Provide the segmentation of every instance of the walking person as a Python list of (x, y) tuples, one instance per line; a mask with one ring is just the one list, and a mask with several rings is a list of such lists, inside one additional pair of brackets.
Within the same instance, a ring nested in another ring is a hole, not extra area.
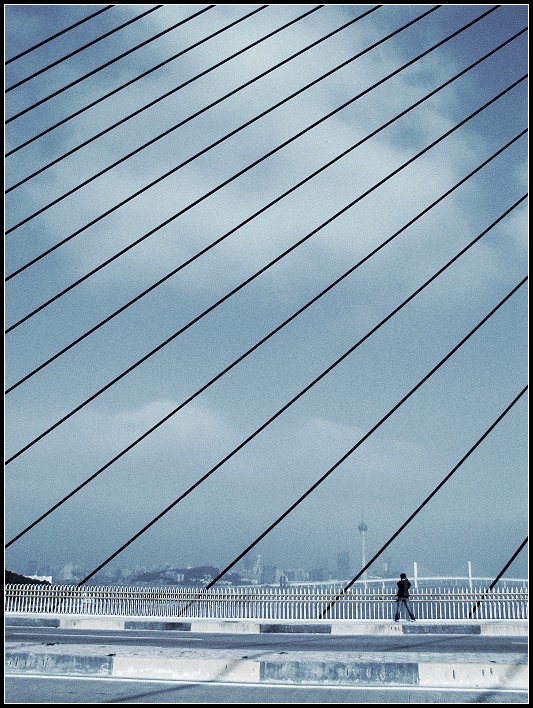
[(397, 594), (397, 600), (395, 617), (395, 621), (399, 621), (402, 607), (403, 606), (406, 610), (409, 616), (410, 621), (415, 621), (415, 617), (409, 599), (409, 588), (412, 586), (405, 573), (401, 573), (400, 578), (397, 584), (398, 589)]

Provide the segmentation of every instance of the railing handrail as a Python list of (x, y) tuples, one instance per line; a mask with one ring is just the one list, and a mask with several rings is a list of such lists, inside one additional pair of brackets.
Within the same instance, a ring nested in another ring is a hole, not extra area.
[[(240, 588), (194, 588), (190, 587), (156, 588), (93, 586), (9, 584), (5, 586), (6, 613), (57, 614), (69, 615), (84, 614), (95, 615), (176, 617), (281, 619), (318, 619), (329, 604), (334, 608), (329, 619), (390, 619), (397, 596), (394, 588), (380, 589), (349, 588), (345, 593), (342, 588)], [(475, 607), (476, 619), (528, 619), (528, 588), (455, 588), (412, 589), (410, 597), (420, 619), (468, 619)]]
[[(132, 595), (145, 596), (149, 595), (168, 596), (182, 595), (195, 596), (201, 595), (206, 597), (229, 598), (251, 596), (255, 598), (301, 598), (305, 599), (331, 597), (336, 597), (340, 592), (335, 590), (313, 591), (297, 591), (281, 588), (274, 588), (255, 590), (247, 589), (209, 588), (211, 589), (182, 587), (176, 588), (147, 588), (96, 586), (80, 587), (69, 585), (51, 585), (43, 586), (27, 584), (9, 584), (4, 587), (7, 594), (14, 591), (44, 596), (48, 593), (57, 597), (57, 591), (82, 596), (104, 594), (108, 596), (114, 593), (117, 597), (123, 595)], [(482, 595), (487, 593), (488, 588), (478, 588), (474, 589), (439, 589), (411, 590), (409, 595), (412, 599), (427, 596), (457, 597)], [(344, 598), (362, 596), (375, 599), (390, 598), (396, 598), (396, 593), (392, 588), (389, 593), (384, 591), (378, 592), (359, 589), (351, 589), (341, 594)], [(528, 595), (528, 589), (515, 589), (499, 588), (490, 590), (491, 596), (504, 595)]]

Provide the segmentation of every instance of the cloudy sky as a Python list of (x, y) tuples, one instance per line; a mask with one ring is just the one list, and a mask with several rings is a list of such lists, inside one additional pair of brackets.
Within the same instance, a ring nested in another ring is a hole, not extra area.
[[(6, 93), (6, 328), (6, 450), (6, 538), (13, 538), (99, 469), (107, 469), (6, 550), (7, 566), (16, 571), (32, 560), (58, 565), (73, 560), (91, 572), (256, 431), (496, 220), (508, 213), (449, 268), (111, 562), (118, 567), (205, 564), (225, 568), (379, 422), (527, 275), (527, 79), (527, 5), (413, 5), (116, 5), (31, 51), (25, 51), (106, 6), (90, 5), (5, 5), (6, 53)], [(382, 546), (524, 388), (527, 382), (527, 282), (428, 380), (253, 549), (266, 563), (309, 568), (328, 562), (334, 569), (336, 553), (350, 551), (355, 576), (360, 568), (358, 525), (364, 513), (368, 557)], [(434, 575), (463, 574), (471, 560), (474, 574), (495, 577), (527, 535), (527, 392), (384, 554), (396, 565)], [(137, 444), (132, 444), (351, 268), (351, 273)], [(526, 577), (526, 550), (506, 575)], [(499, 98), (452, 132), (453, 128), (502, 92)], [(112, 386), (105, 386), (171, 338)], [(355, 269), (356, 265), (398, 231), (398, 235)], [(446, 82), (444, 87), (409, 112), (404, 112)], [(484, 14), (481, 19), (444, 43), (442, 41)], [(402, 228), (435, 202), (434, 206), (407, 228)]]

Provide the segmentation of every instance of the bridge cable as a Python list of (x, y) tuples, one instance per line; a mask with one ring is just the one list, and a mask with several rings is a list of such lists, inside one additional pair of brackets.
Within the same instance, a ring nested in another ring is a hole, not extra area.
[[(58, 245), (77, 235), (113, 212), (191, 162), (282, 105), (341, 68), (347, 63), (353, 61), (390, 37), (386, 37), (376, 44), (351, 58), (300, 89), (230, 132), (190, 158), (142, 188), (77, 231)], [(17, 229), (75, 192), (104, 173), (115, 167), (159, 140), (210, 108), (209, 105), (134, 150), (92, 177), (77, 185), (77, 186), (8, 229), (5, 234), (10, 233)], [(342, 26), (282, 61), (216, 101), (213, 105), (236, 93), (257, 80), (313, 47), (345, 27)], [(365, 16), (361, 16), (349, 22), (346, 27)], [(140, 110), (121, 121), (127, 120), (140, 112)], [(364, 14), (369, 14), (377, 9), (377, 7)], [(409, 23), (411, 24), (419, 20), (422, 16)], [(147, 108), (152, 104), (147, 104), (142, 110)], [(396, 33), (404, 29), (402, 26)], [(193, 77), (189, 83), (197, 78)], [(92, 140), (100, 136), (93, 136)], [(72, 154), (73, 150), (66, 154)], [(74, 149), (79, 149), (81, 145)]]
[[(180, 502), (253, 439), (325, 377), (413, 299), (476, 243), (514, 208), (508, 210), (450, 260), (413, 293), (329, 366), (324, 371), (283, 406), (272, 416), (205, 474), (175, 500), (161, 513), (139, 532), (139, 536)], [(261, 340), (257, 345), (222, 372), (213, 380), (171, 412), (111, 460), (84, 481), (10, 541), (6, 548), (24, 535), (74, 495), (97, 477), (142, 440), (174, 415), (200, 393), (234, 366), (265, 341)]]
[[(114, 379), (88, 398), (69, 413), (58, 421), (6, 461), (6, 465), (13, 461), (13, 460), (55, 429), (69, 418), (112, 386), (138, 366), (155, 354), (212, 311), (280, 260), (286, 255), (303, 243), (348, 209), (409, 164), (416, 159), (418, 155), (403, 164), (373, 187), (368, 190), (308, 234), (295, 244), (260, 269), (208, 308), (194, 318), (136, 362)], [(515, 138), (498, 151), (490, 158), (459, 182), (454, 189), (489, 162), (518, 138)], [(36, 372), (36, 370), (9, 388), (8, 393)], [(434, 145), (446, 136), (441, 136), (432, 145)], [(431, 148), (430, 146), (421, 151), (419, 155)], [(453, 132), (458, 126), (448, 131)], [(444, 196), (450, 193), (453, 189), (448, 191)], [(526, 133), (527, 129), (520, 136)], [(441, 200), (439, 199), (432, 206)]]
[[(204, 39), (175, 54), (147, 70), (108, 93), (95, 100), (31, 138), (6, 153), (6, 158), (36, 140), (113, 95), (176, 59), (205, 41)], [(47, 165), (43, 168), (46, 169), (65, 157), (69, 155), (112, 130), (128, 120), (189, 84), (231, 60), (241, 52), (236, 52), (183, 83), (121, 120), (85, 141)], [(265, 39), (291, 24), (324, 7), (324, 5), (319, 5), (265, 37)], [(249, 45), (242, 52), (264, 40), (262, 39)], [(40, 173), (36, 172), (30, 178)]]
[[(521, 547), (517, 553), (519, 552), (525, 543), (525, 540)], [(521, 198), (523, 199), (526, 197)], [(517, 555), (516, 553), (515, 556)], [(512, 558), (511, 560), (513, 560)], [(82, 582), (84, 582), (83, 580)], [(110, 7), (111, 7), (111, 6), (110, 5)], [(28, 51), (29, 51), (29, 50), (28, 49)], [(526, 386), (526, 388), (527, 388), (527, 387)], [(525, 389), (524, 388), (524, 390), (525, 390)], [(527, 539), (526, 540), (527, 542)], [(513, 556), (513, 558), (514, 558), (514, 557)], [(511, 562), (511, 561), (510, 560), (510, 562)], [(509, 564), (508, 563), (508, 565), (509, 565)], [(506, 567), (507, 569), (507, 566)], [(504, 568), (504, 570), (505, 570), (505, 569)], [(502, 570), (502, 572), (503, 572), (503, 571)], [(491, 587), (492, 587), (492, 586), (491, 585)]]
[(477, 610), (481, 604), (484, 600), (487, 594), (492, 590), (508, 568), (519, 554), (525, 546), (528, 541), (528, 537), (527, 536), (507, 563), (502, 569), (495, 579), (477, 602), (475, 606), (470, 610), (468, 618), (471, 619), (473, 614), (475, 614)]
[[(409, 65), (405, 65), (364, 91), (310, 126), (272, 150), (196, 200), (133, 242), (45, 302), (7, 329), (6, 334), (36, 314), (119, 257), (205, 199), (294, 140), (375, 87)], [(460, 73), (427, 96), (419, 101), (371, 134), (374, 135), (383, 129), (441, 89), (466, 72), (524, 32), (524, 29)], [(81, 233), (78, 231), (51, 248), (7, 277), (6, 281), (18, 274), (41, 258), (47, 255), (71, 238)], [(303, 184), (307, 180), (304, 180), (255, 214), (253, 218), (266, 209)], [(216, 241), (197, 255), (192, 260), (201, 255), (228, 236), (226, 235)], [(340, 159), (352, 149), (359, 146), (360, 142), (336, 158)], [(159, 284), (176, 273), (177, 269), (160, 280)], [(332, 160), (321, 169), (325, 169), (337, 160)], [(310, 175), (307, 179), (311, 179), (322, 170), (317, 170), (314, 174)], [(83, 228), (93, 225), (94, 221)]]
[[(137, 366), (158, 350), (162, 348), (229, 298), (271, 267), (280, 260), (314, 235), (369, 194), (413, 162), (419, 157), (452, 133), (516, 85), (520, 83), (525, 77), (523, 77), (485, 104), (444, 134), (377, 183), (309, 233), (252, 275), (235, 288), (221, 298), (168, 338), (149, 354), (145, 356), (120, 376), (120, 378)], [(15, 459), (44, 436), (46, 432), (21, 449), (14, 455), (6, 461), (6, 465)], [(8, 390), (12, 391), (16, 385), (22, 383), (22, 379), (17, 383)], [(31, 374), (24, 377), (27, 380)]]
[[(102, 131), (94, 135), (9, 187), (5, 192), (7, 194), (14, 190), (94, 141), (143, 112), (154, 105), (235, 58), (320, 9), (325, 5), (319, 5), (279, 27), (187, 80), (168, 92), (151, 101)], [(108, 93), (31, 139), (6, 154), (7, 157), (26, 145), (49, 132), (56, 127), (66, 122), (150, 73), (181, 56), (250, 16), (246, 15), (196, 43), (190, 46)], [(66, 193), (60, 200), (79, 189), (143, 149), (142, 145), (135, 150), (79, 185), (70, 192)], [(218, 99), (205, 108), (184, 120), (187, 122), (209, 108), (220, 103), (230, 95), (243, 88), (239, 88)], [(324, 37), (320, 41), (340, 31), (349, 24), (353, 24), (356, 20), (352, 21), (335, 30)], [(295, 56), (311, 48), (306, 48), (286, 59), (283, 63), (290, 61)], [(255, 82), (265, 74), (261, 74), (245, 84), (245, 86)], [(159, 135), (154, 141), (159, 140)], [(263, 9), (270, 6), (263, 6)]]
[[(391, 173), (328, 219), (259, 270), (194, 318), (150, 352), (135, 363), (118, 377), (121, 378), (176, 338), (189, 328), (259, 276), (288, 254), (294, 250), (331, 222), (385, 182), (434, 146), (459, 127), (466, 122), (483, 107), (457, 125)], [(136, 300), (132, 300), (119, 310), (97, 325), (45, 362), (7, 389), (6, 393), (10, 392), (79, 342), (121, 311), (130, 306)], [(481, 165), (478, 169), (482, 167), (516, 140), (527, 132), (526, 129)], [(139, 299), (149, 291), (145, 292), (135, 298)], [(119, 379), (115, 379), (107, 388)], [(159, 283), (157, 283), (150, 288), (156, 287)], [(244, 224), (240, 224), (237, 229)]]
[[(251, 169), (327, 119), (349, 104), (360, 98), (420, 58), (419, 56), (361, 92), (347, 102), (279, 145), (221, 183), (131, 243), (70, 285), (39, 306), (6, 329), (7, 334), (74, 288), (168, 224)], [(254, 214), (254, 218), (358, 147), (367, 140), (374, 136), (446, 87), (525, 32), (525, 28), (474, 62), (454, 76), (398, 114), (368, 135), (344, 151)], [(6, 282), (67, 241), (72, 237), (67, 238), (8, 276)], [(224, 240), (225, 236), (216, 240), (192, 259), (192, 261)], [(177, 272), (175, 269), (161, 280), (159, 284)]]
[[(64, 86), (16, 114), (7, 119), (4, 123), (8, 124), (55, 97), (67, 90), (78, 84), (119, 60), (137, 50), (141, 45), (126, 51), (120, 55)], [(181, 21), (167, 31), (174, 29), (180, 25), (207, 11), (216, 7), (215, 5), (211, 5), (197, 12), (191, 16)], [(265, 5), (253, 11), (249, 14), (254, 14), (269, 6)], [(248, 16), (247, 14), (243, 17), (236, 21), (235, 24)], [(143, 44), (147, 44), (153, 40), (148, 40)], [(218, 31), (220, 32), (224, 31), (225, 27)], [(165, 35), (166, 31), (161, 33)]]
[(78, 26), (84, 23), (102, 13), (114, 7), (114, 5), (109, 5), (89, 15), (83, 19), (73, 24), (50, 37), (27, 49), (15, 56), (5, 61), (5, 65), (7, 65), (38, 48)]
[[(145, 16), (165, 6), (163, 5), (157, 5), (152, 8), (120, 25), (93, 40), (81, 47), (65, 55), (14, 84), (5, 90), (5, 94), (15, 89), (34, 78), (93, 45), (131, 24), (141, 19)], [(146, 42), (153, 41), (156, 37)], [(171, 30), (165, 30), (166, 33)]]
[[(264, 160), (319, 124), (327, 119), (347, 105), (342, 105), (264, 155), (209, 191), (127, 246), (109, 258), (26, 315), (7, 329), (6, 334), (48, 306), (53, 302), (74, 288), (168, 224)], [(525, 28), (488, 53), (400, 113), (367, 136), (365, 140), (373, 136), (434, 95), (448, 85), (525, 32)], [(276, 203), (362, 144), (363, 139), (343, 152), (254, 214), (246, 223)], [(348, 103), (351, 103), (372, 90), (395, 74), (401, 71), (413, 62), (409, 62), (351, 99)], [(10, 279), (62, 244), (56, 245), (7, 277), (6, 281)], [(187, 262), (187, 265), (225, 239), (230, 234), (226, 234), (212, 243)], [(152, 289), (174, 275), (182, 267), (180, 266), (149, 289)]]
[[(457, 344), (453, 347), (443, 359), (427, 374), (397, 403), (373, 427), (318, 480), (274, 522), (263, 532), (203, 589), (207, 590), (219, 580), (256, 545), (287, 516), (308, 496), (367, 439), (406, 401), (450, 358), (459, 350), (478, 329), (528, 280), (527, 276), (517, 285)], [(151, 524), (149, 524), (118, 549), (78, 584), (82, 585), (86, 582), (142, 534)]]
[[(258, 164), (280, 150), (355, 101), (410, 65), (451, 37), (451, 36), (441, 42), (374, 84), (318, 120), (259, 158), (187, 206), (173, 215), (86, 274), (43, 304), (6, 330), (7, 333), (69, 291), (147, 238), (176, 219), (184, 213)], [(13, 272), (6, 277), (6, 282), (14, 277), (68, 241), (127, 202), (123, 202), (53, 246)], [(481, 61), (517, 37), (512, 37), (478, 61)], [(179, 169), (198, 156), (198, 154), (175, 168)], [(215, 241), (207, 250), (221, 241), (224, 237)], [(288, 190), (278, 201), (292, 191)], [(385, 128), (393, 121), (389, 121), (381, 129)], [(262, 210), (264, 210), (276, 202), (275, 200)], [(333, 161), (321, 168), (326, 169)], [(520, 36), (527, 28), (516, 34)], [(396, 119), (402, 116), (406, 111), (398, 115)], [(421, 101), (410, 108), (420, 105)], [(463, 72), (473, 67), (475, 63)], [(314, 177), (317, 172), (307, 179)], [(458, 74), (455, 78), (457, 78), (462, 74)], [(442, 88), (447, 84), (443, 84), (440, 88)], [(127, 201), (137, 195), (133, 195)], [(304, 182), (301, 182), (295, 189)], [(342, 158), (343, 154), (337, 158)], [(258, 212), (254, 217), (262, 212)]]
[[(184, 263), (179, 266), (107, 317), (68, 345), (10, 387), (5, 390), (7, 395), (23, 383), (29, 379), (105, 324), (139, 300), (206, 252), (243, 226), (291, 192), (298, 188), (303, 183), (300, 183), (281, 195), (233, 229), (225, 234)], [(412, 223), (440, 201), (488, 164), (527, 133), (527, 129), (525, 129), (500, 148), (452, 187), (416, 217), (408, 225)], [(304, 182), (316, 175), (319, 171), (325, 169), (327, 165), (306, 178)], [(5, 331), (10, 332), (17, 325), (13, 325)], [(403, 227), (396, 235), (408, 227)], [(364, 138), (361, 142), (368, 139)]]
[[(333, 606), (347, 591), (372, 565), (386, 549), (398, 536), (446, 483), (491, 432), (513, 407), (527, 390), (529, 386), (525, 386), (522, 390), (496, 419), (483, 434), (454, 467), (443, 479), (408, 518), (352, 580), (350, 580), (321, 613), (318, 619), (323, 619)], [(510, 564), (509, 562), (502, 571), (497, 580)]]

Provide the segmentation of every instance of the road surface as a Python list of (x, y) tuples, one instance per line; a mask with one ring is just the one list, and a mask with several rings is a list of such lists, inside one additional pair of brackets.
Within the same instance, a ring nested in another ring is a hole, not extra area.
[(86, 703), (243, 703), (300, 703), (396, 703), (528, 703), (527, 691), (494, 690), (473, 690), (406, 688), (387, 688), (304, 686), (282, 686), (259, 684), (196, 683), (173, 681), (152, 681), (104, 679), (22, 676), (5, 676), (5, 703)]
[(61, 644), (131, 646), (202, 649), (209, 650), (237, 650), (279, 652), (287, 651), (310, 652), (385, 652), (389, 654), (395, 652), (453, 654), (520, 654), (527, 658), (528, 638), (517, 636), (443, 635), (349, 636), (314, 634), (244, 634), (196, 633), (187, 631), (127, 630), (83, 630), (42, 627), (7, 627), (5, 634), (6, 642), (53, 645)]

